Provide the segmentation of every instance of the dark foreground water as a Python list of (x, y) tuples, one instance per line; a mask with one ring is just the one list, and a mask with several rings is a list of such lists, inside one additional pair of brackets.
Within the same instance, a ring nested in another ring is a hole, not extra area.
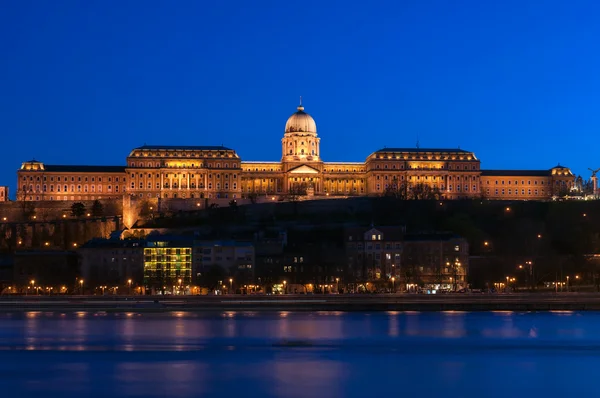
[(0, 393), (2, 397), (380, 397), (543, 397), (600, 396), (597, 372), (600, 368), (600, 313), (514, 313), (510, 312), (464, 313), (449, 312), (433, 313), (267, 313), (233, 312), (215, 313), (125, 314), (83, 313), (69, 314), (36, 312), (20, 314), (0, 314)]

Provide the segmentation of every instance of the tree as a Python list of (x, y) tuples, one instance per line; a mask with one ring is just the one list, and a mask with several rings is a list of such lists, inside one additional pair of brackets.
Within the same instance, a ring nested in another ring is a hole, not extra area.
[(139, 208), (138, 212), (139, 216), (145, 219), (149, 218), (152, 215), (153, 211), (153, 207), (149, 201), (145, 200), (140, 203), (138, 208)]
[(228, 288), (229, 286), (228, 280), (226, 282), (227, 277), (224, 269), (220, 265), (213, 264), (200, 275), (198, 279), (198, 283), (202, 286), (207, 288), (212, 291), (216, 290), (221, 288), (224, 283)]
[(80, 202), (77, 202), (72, 204), (71, 208), (71, 212), (72, 216), (79, 218), (83, 216), (85, 214), (86, 208), (84, 204)]
[(256, 204), (258, 198), (258, 194), (254, 191), (247, 194), (246, 197), (250, 200), (251, 204)]
[(95, 200), (92, 205), (91, 210), (92, 215), (95, 217), (100, 217), (104, 215), (104, 210), (103, 206), (99, 200)]
[(432, 187), (431, 185), (423, 183), (419, 183), (410, 186), (408, 198), (418, 200), (439, 200), (441, 197), (441, 193), (437, 187)]
[(388, 185), (384, 192), (384, 196), (391, 197), (402, 200), (406, 200), (408, 197), (408, 185), (403, 181), (400, 183), (396, 177), (394, 177), (391, 184)]

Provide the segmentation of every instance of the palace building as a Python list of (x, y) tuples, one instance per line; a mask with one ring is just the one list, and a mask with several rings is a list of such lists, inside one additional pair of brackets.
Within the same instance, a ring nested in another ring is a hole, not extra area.
[(182, 199), (205, 198), (240, 198), (257, 195), (353, 196), (394, 194), (417, 198), (425, 191), (432, 192), (445, 199), (478, 198), (521, 200), (548, 200), (562, 192), (568, 192), (574, 185), (574, 176), (568, 168), (560, 166), (542, 170), (482, 170), (478, 159), (473, 152), (461, 149), (383, 148), (371, 153), (364, 162), (323, 162), (316, 122), (301, 106), (288, 118), (281, 143), (282, 152), (280, 161), (262, 162), (242, 161), (234, 149), (221, 146), (190, 146), (146, 145), (133, 149), (127, 158), (125, 166), (100, 166), (48, 165), (36, 160), (24, 162), (18, 172), (17, 200), (36, 201), (115, 199), (127, 194), (143, 198)]

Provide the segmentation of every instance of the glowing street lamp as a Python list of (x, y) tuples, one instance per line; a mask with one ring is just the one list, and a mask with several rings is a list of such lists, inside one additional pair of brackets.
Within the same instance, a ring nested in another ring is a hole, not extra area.
[(131, 295), (132, 280), (130, 279), (128, 279), (129, 294)]
[(231, 295), (232, 293), (232, 285), (233, 279), (231, 278), (229, 280), (230, 284), (230, 288), (229, 290)]
[(395, 277), (392, 277), (391, 280), (392, 280), (393, 288), (392, 290), (394, 294), (395, 292)]
[(84, 280), (82, 279), (80, 279), (80, 284), (81, 292), (82, 296), (83, 294)]
[[(33, 292), (35, 288), (35, 280), (31, 280), (30, 282), (32, 291)], [(36, 293), (37, 295), (37, 290)]]
[(284, 280), (283, 282), (284, 288), (284, 294), (287, 294), (287, 281)]

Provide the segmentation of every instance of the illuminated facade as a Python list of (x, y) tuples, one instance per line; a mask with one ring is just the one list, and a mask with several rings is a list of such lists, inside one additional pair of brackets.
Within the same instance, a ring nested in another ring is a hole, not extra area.
[(9, 187), (7, 186), (0, 186), (0, 202), (4, 202), (9, 200)]
[(253, 195), (274, 195), (341, 196), (399, 194), (408, 197), (421, 198), (416, 192), (426, 190), (447, 199), (486, 197), (492, 199), (546, 200), (572, 188), (574, 184), (574, 176), (568, 168), (559, 166), (546, 170), (481, 170), (480, 161), (473, 152), (460, 149), (385, 148), (373, 152), (364, 162), (323, 162), (320, 151), (320, 143), (315, 122), (301, 104), (287, 121), (281, 142), (282, 150), (281, 160), (274, 162), (241, 161), (235, 150), (221, 146), (156, 146), (146, 145), (133, 149), (127, 158), (125, 166), (60, 166), (46, 165), (35, 160), (23, 163), (18, 173), (17, 199), (30, 201), (49, 200), (87, 200), (117, 198), (127, 194), (143, 198), (184, 199), (207, 198), (241, 198)]
[(144, 250), (144, 286), (148, 289), (153, 289), (156, 291), (170, 292), (173, 294), (182, 294), (188, 291), (192, 282), (192, 248), (188, 241), (165, 241), (158, 239), (154, 241), (148, 241)]

